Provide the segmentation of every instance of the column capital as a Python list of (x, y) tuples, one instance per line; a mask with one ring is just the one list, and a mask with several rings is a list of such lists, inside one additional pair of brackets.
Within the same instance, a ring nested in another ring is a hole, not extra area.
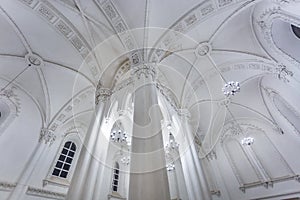
[(187, 109), (178, 109), (177, 111), (179, 116), (185, 118), (186, 119), (190, 119), (191, 118), (191, 114), (189, 110)]
[(138, 79), (140, 79), (143, 74), (145, 78), (151, 77), (153, 81), (154, 80), (155, 80), (157, 73), (156, 68), (156, 64), (154, 63), (143, 63), (143, 64), (136, 66), (132, 67), (131, 74), (132, 75), (136, 77)]
[(278, 65), (275, 70), (278, 78), (279, 80), (283, 80), (283, 82), (287, 83), (291, 81), (289, 80), (292, 76), (293, 78), (294, 73), (292, 71), (288, 70), (286, 66), (282, 64), (278, 64)]
[(96, 89), (95, 98), (95, 104), (98, 105), (100, 101), (101, 102), (107, 102), (109, 100), (112, 93), (111, 89), (102, 87), (102, 84), (99, 82)]
[(44, 140), (45, 144), (49, 143), (49, 145), (52, 145), (56, 138), (56, 137), (53, 132), (53, 131), (47, 128), (42, 128), (40, 132), (39, 142), (43, 142)]

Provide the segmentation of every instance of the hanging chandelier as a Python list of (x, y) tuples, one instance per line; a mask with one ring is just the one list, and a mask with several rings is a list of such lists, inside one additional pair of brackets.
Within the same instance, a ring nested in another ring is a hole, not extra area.
[(166, 165), (166, 167), (167, 171), (171, 171), (175, 170), (175, 164), (174, 163), (170, 163)]
[(224, 95), (228, 97), (228, 96), (233, 95), (237, 94), (236, 93), (240, 92), (240, 83), (238, 82), (231, 81), (227, 83), (226, 83), (222, 89)]
[(172, 140), (168, 140), (170, 141), (166, 144), (166, 149), (172, 149), (177, 150), (179, 148), (179, 144), (174, 140), (170, 139)]
[(131, 164), (130, 163), (130, 157), (128, 156), (124, 156), (124, 157), (120, 159), (122, 160), (120, 160), (122, 164), (127, 165)]
[(130, 146), (131, 143), (130, 142), (128, 138), (128, 136), (126, 132), (121, 130), (120, 128), (118, 131), (114, 130), (111, 132), (110, 137), (111, 141), (115, 142), (116, 143), (125, 144), (129, 146)]
[(243, 138), (241, 141), (242, 145), (249, 145), (253, 144), (254, 140), (254, 138), (250, 137), (246, 137), (248, 138)]
[(177, 152), (178, 154), (179, 143), (176, 142), (174, 137), (171, 132), (169, 135), (169, 142), (167, 142), (165, 146), (165, 150), (166, 156), (171, 155), (169, 154), (175, 153)]
[(169, 136), (169, 142), (165, 144), (167, 145), (164, 147), (168, 150), (177, 150), (179, 148), (179, 144), (176, 142), (174, 137), (172, 133), (170, 131)]

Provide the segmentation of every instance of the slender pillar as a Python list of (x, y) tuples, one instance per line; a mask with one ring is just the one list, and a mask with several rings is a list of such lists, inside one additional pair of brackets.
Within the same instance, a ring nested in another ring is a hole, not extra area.
[(105, 114), (106, 106), (107, 103), (111, 94), (110, 89), (101, 88), (100, 83), (97, 88), (96, 95), (96, 113), (94, 119), (90, 125), (89, 129), (85, 138), (83, 144), (74, 174), (68, 193), (66, 199), (69, 200), (73, 200), (92, 199), (93, 192), (96, 180), (99, 163), (100, 162), (97, 151), (101, 141), (100, 127)]
[(186, 179), (186, 181), (189, 185), (188, 192), (192, 192), (194, 194), (191, 194), (192, 198), (204, 200), (208, 200), (212, 199), (202, 166), (197, 153), (194, 142), (193, 137), (188, 120), (189, 116), (189, 111), (187, 110), (182, 110), (181, 115), (182, 128), (185, 130), (185, 136), (187, 143), (189, 144), (182, 147), (186, 149), (181, 149), (182, 153), (182, 161), (184, 172), (189, 178)]
[(175, 174), (177, 182), (177, 184), (180, 196), (180, 199), (184, 200), (188, 200), (188, 195), (186, 187), (186, 185), (183, 173), (182, 164), (180, 159), (179, 159), (175, 161)]
[(199, 191), (199, 183), (198, 185), (194, 183), (193, 179), (195, 179), (195, 176), (194, 171), (190, 171), (191, 166), (189, 166), (193, 164), (193, 162), (191, 158), (191, 153), (184, 149), (184, 150), (181, 151), (183, 152), (181, 156), (182, 166), (184, 177), (188, 194), (189, 199), (197, 199), (197, 195), (198, 197), (199, 195), (199, 192), (197, 192), (197, 188)]
[(42, 128), (41, 131), (39, 141), (31, 155), (20, 177), (19, 178), (16, 186), (9, 196), (7, 200), (22, 200), (24, 195), (25, 195), (27, 189), (28, 183), (32, 174), (34, 171), (37, 164), (44, 153), (46, 149), (48, 142), (50, 146), (53, 142), (54, 142), (56, 137), (52, 131), (46, 128)]
[(174, 136), (170, 132), (169, 137), (169, 143), (167, 144), (166, 151), (166, 155), (167, 161), (169, 161), (174, 164), (174, 169), (170, 168), (169, 175), (171, 177), (172, 177), (174, 183), (170, 183), (168, 184), (175, 186), (176, 192), (176, 200), (181, 200), (179, 199), (186, 200), (191, 199), (193, 198), (189, 198), (187, 193), (185, 180), (184, 178), (181, 161), (180, 159), (179, 148), (180, 144), (177, 143)]
[[(97, 172), (97, 174), (95, 173), (91, 174), (92, 176), (91, 178), (95, 179), (94, 182), (94, 186), (89, 190), (89, 194), (92, 194), (92, 197), (89, 199), (96, 200), (100, 200), (106, 198), (108, 194), (104, 188), (108, 188), (106, 187), (112, 183), (107, 181), (105, 174), (107, 173), (107, 168), (109, 168), (109, 172), (113, 171), (112, 170), (110, 165), (107, 165), (108, 161), (107, 160), (108, 151), (110, 143), (110, 132), (107, 131), (103, 130), (103, 132), (100, 132), (100, 137), (98, 138), (98, 142), (95, 154), (97, 158), (96, 168), (95, 172)], [(111, 126), (107, 124), (103, 124), (101, 128), (109, 126), (109, 131), (110, 131), (111, 127)], [(89, 198), (84, 198), (87, 199)]]
[(164, 148), (161, 127), (161, 122), (162, 116), (158, 104), (155, 82), (154, 81), (156, 73), (154, 66), (151, 64), (144, 64), (137, 67), (133, 68), (133, 74), (135, 82), (134, 101), (134, 109), (132, 141), (132, 149), (130, 171), (129, 196), (129, 200), (170, 200), (169, 187), (167, 174)]

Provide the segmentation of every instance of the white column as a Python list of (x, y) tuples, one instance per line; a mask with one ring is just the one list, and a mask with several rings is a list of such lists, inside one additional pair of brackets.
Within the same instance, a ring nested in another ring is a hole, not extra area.
[(191, 158), (191, 153), (187, 151), (189, 151), (189, 149), (187, 150), (184, 149), (180, 151), (184, 152), (181, 155), (182, 167), (185, 181), (189, 199), (197, 199), (201, 197), (196, 197), (200, 195), (199, 194), (197, 191), (198, 188), (198, 191), (200, 187), (199, 184), (193, 182), (193, 179), (195, 179), (195, 174), (193, 174), (194, 172), (190, 170), (191, 166), (189, 165), (193, 165), (193, 162)]
[(189, 200), (187, 192), (186, 185), (183, 173), (182, 164), (180, 158), (179, 158), (174, 162), (175, 164), (175, 172), (174, 170), (175, 176), (177, 187), (179, 194), (178, 199), (180, 196), (180, 199), (185, 200)]
[(99, 163), (98, 151), (97, 145), (101, 145), (101, 138), (100, 129), (105, 113), (107, 101), (108, 101), (111, 94), (109, 89), (102, 88), (98, 85), (96, 93), (96, 115), (90, 126), (86, 136), (83, 144), (74, 174), (66, 199), (69, 200), (73, 200), (92, 199), (94, 189), (96, 180)]
[(25, 167), (22, 173), (19, 178), (16, 186), (9, 196), (7, 200), (22, 200), (26, 192), (29, 180), (37, 165), (37, 164), (45, 151), (47, 147), (47, 144), (51, 145), (55, 140), (56, 137), (53, 132), (46, 128), (42, 128), (41, 131), (40, 135), (39, 142), (36, 146), (29, 159), (25, 166)]
[[(112, 187), (111, 186), (111, 179), (107, 179), (107, 173), (111, 173), (113, 164), (109, 164), (108, 157), (109, 144), (110, 146), (111, 144), (109, 140), (110, 140), (110, 135), (111, 125), (105, 123), (105, 124), (101, 125), (105, 127), (109, 126), (109, 132), (101, 132), (98, 145), (97, 144), (96, 154), (99, 162), (98, 163), (96, 171), (97, 171), (97, 174), (95, 174), (96, 181), (92, 192), (93, 196), (91, 199), (96, 200), (100, 200), (106, 198), (109, 192), (110, 191), (105, 189)], [(109, 135), (107, 136), (109, 137), (105, 137), (105, 134)]]
[(216, 187), (215, 188), (220, 190), (220, 194), (219, 194), (222, 199), (227, 200), (225, 199), (229, 200), (232, 199), (229, 193), (227, 188), (226, 183), (224, 180), (223, 175), (222, 175), (220, 170), (218, 166), (219, 166), (219, 164), (216, 159), (218, 159), (215, 157), (208, 161), (210, 164), (213, 174), (213, 178), (215, 182)]
[[(172, 199), (174, 196), (174, 188), (176, 192), (175, 198), (179, 200), (180, 199), (185, 200), (192, 199), (188, 197), (188, 193), (187, 193), (185, 181), (183, 173), (182, 166), (180, 158), (179, 149), (180, 144), (176, 142), (175, 137), (171, 133), (170, 131), (169, 138), (169, 142), (167, 143), (166, 150), (166, 155), (167, 163), (173, 163), (175, 167), (173, 170), (169, 171), (169, 175), (172, 180), (172, 183), (171, 181), (169, 182), (171, 195)], [(173, 189), (173, 194), (172, 192)]]
[(170, 200), (169, 187), (167, 174), (164, 148), (161, 127), (161, 122), (162, 116), (158, 104), (156, 88), (154, 81), (156, 73), (155, 66), (148, 64), (143, 64), (133, 69), (133, 73), (135, 81), (134, 102), (134, 122), (133, 126), (130, 173), (129, 194), (129, 200)]
[(188, 120), (189, 116), (189, 111), (187, 110), (182, 110), (181, 115), (181, 120), (182, 126), (187, 144), (181, 147), (182, 163), (185, 176), (190, 177), (185, 179), (188, 185), (187, 187), (188, 192), (193, 192), (192, 196), (194, 196), (192, 198), (204, 200), (209, 200), (211, 199), (211, 195), (209, 189), (201, 163), (198, 157), (197, 151), (196, 151), (195, 147), (193, 134), (192, 134)]

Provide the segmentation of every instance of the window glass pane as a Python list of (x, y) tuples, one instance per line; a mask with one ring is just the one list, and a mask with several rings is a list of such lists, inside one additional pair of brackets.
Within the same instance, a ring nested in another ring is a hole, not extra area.
[(66, 148), (69, 148), (71, 144), (71, 142), (66, 142), (65, 145)]
[(60, 161), (64, 161), (66, 157), (67, 156), (61, 155), (60, 155), (59, 159)]
[(57, 168), (61, 168), (63, 164), (63, 163), (58, 161), (56, 165)]
[(292, 30), (296, 37), (297, 36), (300, 40), (300, 27), (293, 25), (291, 25), (292, 29)]
[(73, 157), (74, 157), (74, 152), (69, 151), (68, 156)]
[(73, 163), (72, 162), (72, 158), (68, 157), (67, 158), (65, 162), (69, 164)]
[(62, 151), (62, 154), (67, 155), (68, 151), (68, 150), (64, 148)]
[(113, 191), (117, 191), (118, 187), (119, 177), (119, 166), (118, 162), (116, 162), (113, 170), (113, 174), (112, 187)]
[(55, 169), (54, 170), (52, 174), (53, 175), (58, 176), (60, 171), (61, 170)]
[(69, 170), (70, 166), (71, 165), (65, 164), (63, 168), (65, 170)]
[(76, 145), (73, 143), (72, 142), (71, 150), (76, 151)]
[(67, 177), (68, 172), (64, 171), (62, 171), (60, 175), (60, 177), (65, 178)]

